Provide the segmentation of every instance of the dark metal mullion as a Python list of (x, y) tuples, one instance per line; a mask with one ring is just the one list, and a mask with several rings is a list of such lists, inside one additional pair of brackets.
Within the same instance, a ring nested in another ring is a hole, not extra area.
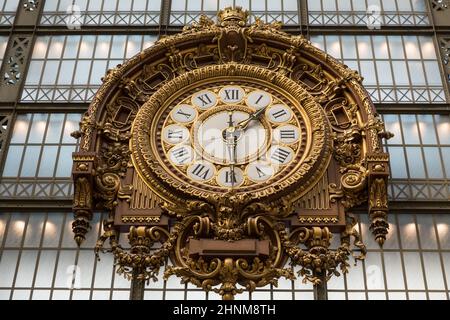
[[(422, 157), (422, 162), (424, 167), (425, 175), (425, 181), (427, 185), (431, 182), (428, 174), (428, 170), (425, 156), (424, 147), (422, 139), (421, 131), (419, 125), (417, 114), (415, 116), (414, 114), (415, 122), (416, 130), (417, 130), (419, 138), (419, 146)], [(429, 187), (428, 186), (426, 187), (427, 189), (428, 197), (431, 198), (431, 191)]]
[(57, 276), (59, 259), (61, 251), (63, 236), (64, 233), (63, 229), (66, 224), (67, 217), (67, 213), (65, 213), (63, 217), (61, 235), (60, 233), (60, 238), (58, 242), (58, 246), (56, 249), (55, 267), (53, 272), (53, 276), (50, 289), (51, 293), (49, 299), (50, 300), (54, 299), (53, 298), (53, 294), (55, 290), (56, 274)]
[(416, 214), (413, 214), (413, 219), (415, 226), (416, 230), (416, 234), (418, 246), (418, 251), (421, 263), (423, 279), (424, 282), (425, 292), (427, 300), (429, 300), (429, 297), (427, 280), (424, 261), (422, 248), (421, 243), (419, 227), (417, 220)]
[(43, 242), (47, 225), (48, 219), (48, 212), (46, 212), (41, 235), (39, 242), (39, 244), (34, 272), (31, 286), (31, 290), (30, 299), (32, 299), (34, 294), (35, 286), (36, 279), (39, 266), (42, 249)]
[(51, 190), (53, 193), (54, 184), (56, 181), (56, 174), (59, 163), (59, 158), (61, 153), (61, 149), (63, 145), (62, 141), (63, 139), (65, 127), (67, 120), (67, 114), (64, 114), (63, 122), (61, 128), (60, 138), (59, 139), (59, 143), (57, 143), (58, 148), (57, 149), (55, 164), (53, 171), (53, 177), (50, 178), (53, 180), (53, 184)]
[(445, 292), (447, 300), (449, 300), (450, 299), (449, 292), (449, 288), (446, 275), (445, 266), (441, 250), (440, 238), (438, 230), (436, 223), (434, 214), (431, 215), (434, 230), (436, 237), (438, 252), (442, 274)]
[[(5, 226), (2, 242), (0, 244), (0, 264), (1, 264), (3, 256), (5, 249), (6, 240), (8, 236), (8, 230), (10, 226), (11, 222), (12, 214), (10, 213), (8, 213), (8, 217), (6, 221)], [(11, 300), (12, 287), (8, 288), (11, 290), (10, 294), (10, 298)]]
[(380, 82), (379, 82), (377, 70), (378, 70), (376, 62), (377, 60), (375, 53), (374, 46), (373, 37), (371, 36), (369, 37), (370, 41), (372, 54), (372, 61), (375, 73), (375, 78), (377, 90), (378, 98), (381, 104), (381, 89)]
[[(364, 286), (364, 291), (366, 300), (369, 300), (368, 295), (368, 289), (366, 271), (366, 261), (364, 260), (361, 261), (362, 265), (363, 276)], [(362, 231), (361, 222), (359, 218), (358, 220), (358, 224), (359, 230), (358, 230), (361, 235), (362, 235)], [(369, 226), (367, 226), (367, 230), (369, 230)], [(346, 292), (348, 290), (347, 286), (346, 288)], [(347, 293), (346, 294), (348, 297)]]
[(434, 114), (432, 114), (433, 125), (436, 138), (437, 145), (430, 145), (438, 148), (439, 156), (440, 158), (443, 175), (446, 182), (450, 175), (450, 172), (446, 172), (444, 157), (442, 153), (442, 147), (450, 147), (450, 145), (442, 144), (441, 145), (438, 129), (437, 131), (436, 119), (436, 115)]
[[(89, 299), (92, 300), (93, 296), (93, 293), (96, 288), (95, 287), (95, 281), (97, 268), (97, 264), (98, 260), (96, 256), (94, 259), (92, 278), (91, 281), (91, 286)], [(104, 212), (100, 213), (99, 222), (99, 227), (97, 233), (97, 239), (101, 236), (102, 232), (102, 224), (104, 217)]]
[(401, 118), (401, 114), (399, 114), (397, 115), (399, 126), (400, 126), (400, 130), (402, 145), (403, 153), (405, 161), (405, 167), (407, 175), (408, 186), (405, 188), (409, 189), (409, 194), (412, 195), (412, 187), (410, 183), (408, 183), (412, 180), (409, 166), (408, 157), (406, 149), (407, 144), (405, 142), (404, 136), (403, 123)]
[[(34, 119), (34, 114), (31, 114), (30, 120), (29, 121), (29, 125), (27, 129), (27, 133), (25, 139), (26, 140), (22, 143), (21, 143), (23, 146), (22, 154), (18, 170), (17, 180), (17, 184), (14, 188), (14, 194), (18, 193), (17, 192), (17, 189), (21, 180), (21, 173), (23, 166), (25, 155), (27, 150), (29, 137), (32, 125), (33, 125)], [(14, 127), (16, 123), (14, 121)]]
[[(22, 235), (22, 239), (21, 239), (19, 248), (18, 250), (19, 252), (15, 269), (13, 280), (11, 285), (10, 300), (12, 300), (15, 289), (15, 285), (17, 278), (18, 271), (20, 266), (24, 244), (30, 218), (30, 215), (27, 215), (27, 217), (25, 220), (25, 225), (23, 229)], [(28, 299), (28, 301), (31, 297), (31, 290)]]
[(395, 214), (395, 216), (394, 214), (397, 231), (397, 236), (399, 244), (399, 249), (398, 251), (400, 255), (401, 265), (403, 276), (405, 296), (408, 301), (409, 299), (408, 283), (407, 280), (406, 271), (404, 257), (403, 253), (404, 253), (401, 237), (400, 229), (400, 225), (398, 220), (398, 216)]
[[(81, 59), (80, 60), (81, 45), (82, 45), (85, 38), (83, 37), (86, 35), (80, 34), (80, 42), (78, 45), (76, 56), (74, 61), (74, 65), (72, 77), (71, 82), (69, 86), (70, 86), (68, 98), (68, 101), (70, 101), (75, 91), (74, 88), (74, 82), (76, 74), (78, 63)], [(92, 52), (91, 60), (92, 59), (93, 59), (95, 48), (94, 48)], [(75, 58), (69, 58), (72, 60)], [(95, 47), (95, 43), (94, 41), (94, 45)]]
[[(42, 139), (41, 143), (37, 145), (41, 147), (40, 149), (40, 153), (38, 157), (38, 160), (36, 165), (36, 169), (34, 177), (35, 182), (34, 189), (32, 195), (34, 195), (38, 178), (39, 170), (40, 170), (40, 166), (43, 155), (45, 144), (46, 135), (48, 130), (49, 124), (50, 114), (47, 113), (46, 116), (47, 115), (46, 123)], [(51, 185), (50, 190), (54, 187), (52, 186)], [(29, 146), (34, 144), (28, 144)]]

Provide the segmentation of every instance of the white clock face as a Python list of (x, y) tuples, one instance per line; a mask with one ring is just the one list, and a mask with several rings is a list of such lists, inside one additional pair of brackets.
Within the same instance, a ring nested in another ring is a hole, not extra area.
[(162, 126), (160, 142), (163, 153), (179, 178), (183, 176), (186, 183), (200, 185), (205, 188), (223, 189), (254, 190), (277, 181), (289, 172), (289, 166), (301, 157), (300, 152), (304, 135), (300, 113), (290, 104), (289, 100), (278, 93), (262, 87), (245, 83), (228, 83), (212, 84), (209, 88), (194, 89), (188, 94), (178, 99), (168, 112), (166, 117), (159, 120)]

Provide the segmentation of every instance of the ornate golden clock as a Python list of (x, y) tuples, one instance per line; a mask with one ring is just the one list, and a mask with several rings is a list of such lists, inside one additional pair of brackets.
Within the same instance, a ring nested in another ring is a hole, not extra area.
[(251, 67), (238, 64), (232, 64), (213, 68), (205, 67), (177, 78), (164, 85), (138, 112), (132, 129), (131, 150), (134, 163), (144, 181), (151, 181), (149, 188), (161, 182), (161, 188), (171, 187), (186, 195), (206, 199), (229, 192), (239, 195), (245, 195), (258, 200), (269, 197), (276, 198), (281, 193), (287, 194), (291, 189), (291, 199), (298, 198), (315, 180), (310, 178), (326, 169), (330, 155), (330, 143), (327, 138), (331, 131), (326, 121), (326, 116), (318, 104), (312, 100), (300, 86), (269, 71), (255, 66)]
[[(279, 23), (265, 24), (258, 20), (247, 26), (247, 12), (239, 8), (226, 8), (218, 13), (218, 24), (203, 16), (197, 24), (185, 27), (182, 33), (160, 39), (155, 45), (107, 73), (80, 126), (80, 151), (74, 154), (73, 176), (75, 185), (73, 229), (77, 243), (81, 244), (88, 230), (93, 210), (105, 210), (109, 217), (103, 221), (104, 231), (97, 244), (96, 251), (102, 251), (104, 242), (109, 240), (119, 271), (142, 286), (144, 280), (154, 279), (169, 257), (173, 265), (165, 269), (165, 277), (175, 275), (208, 291), (214, 291), (227, 300), (244, 291), (275, 283), (279, 277), (296, 278), (286, 263), (301, 267), (299, 275), (319, 286), (332, 276), (347, 271), (350, 252), (355, 246), (360, 252), (355, 259), (363, 259), (366, 251), (356, 229), (352, 209), (366, 203), (371, 223), (370, 229), (381, 246), (387, 235), (387, 198), (388, 156), (381, 148), (381, 138), (388, 137), (358, 74), (313, 46), (303, 36), (291, 36), (281, 31)], [(131, 250), (124, 250), (118, 243), (119, 233), (128, 233)], [(333, 232), (341, 238), (341, 244), (336, 251), (329, 248)]]

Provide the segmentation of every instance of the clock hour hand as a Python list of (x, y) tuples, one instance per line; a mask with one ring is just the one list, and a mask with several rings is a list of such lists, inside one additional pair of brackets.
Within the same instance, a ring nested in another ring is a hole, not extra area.
[(248, 126), (250, 122), (250, 121), (255, 120), (260, 118), (261, 116), (265, 111), (267, 107), (267, 106), (263, 108), (251, 114), (250, 114), (248, 118), (244, 120), (239, 122), (236, 127), (237, 128), (241, 130), (245, 130)]

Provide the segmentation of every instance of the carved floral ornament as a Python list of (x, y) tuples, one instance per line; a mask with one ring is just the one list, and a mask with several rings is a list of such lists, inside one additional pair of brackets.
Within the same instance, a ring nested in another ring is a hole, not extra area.
[[(258, 20), (250, 26), (246, 24), (247, 12), (238, 7), (220, 10), (217, 24), (205, 17), (179, 34), (160, 39), (156, 44), (108, 72), (74, 136), (81, 138), (80, 151), (73, 154), (73, 177), (75, 186), (73, 231), (78, 245), (84, 240), (94, 210), (107, 211), (110, 217), (103, 222), (104, 232), (97, 243), (96, 252), (109, 251), (114, 255), (119, 272), (138, 281), (154, 279), (169, 258), (174, 266), (167, 267), (163, 277), (176, 276), (205, 290), (217, 292), (225, 299), (232, 299), (236, 294), (277, 282), (280, 277), (294, 279), (298, 276), (317, 285), (348, 270), (350, 254), (357, 260), (365, 259), (366, 249), (357, 230), (352, 210), (366, 206), (371, 223), (370, 228), (380, 246), (384, 243), (388, 229), (387, 216), (388, 206), (387, 197), (388, 155), (382, 151), (381, 140), (390, 136), (374, 109), (357, 73), (313, 46), (304, 37), (285, 34), (278, 23), (265, 24)], [(224, 148), (224, 152), (210, 149), (200, 132), (208, 126), (218, 130), (209, 131), (206, 137)], [(131, 249), (125, 249), (118, 244), (119, 233), (127, 233)], [(341, 244), (335, 251), (329, 248), (332, 236), (340, 236)], [(251, 142), (241, 158), (238, 153), (247, 137)], [(301, 267), (296, 276), (289, 265)]]

